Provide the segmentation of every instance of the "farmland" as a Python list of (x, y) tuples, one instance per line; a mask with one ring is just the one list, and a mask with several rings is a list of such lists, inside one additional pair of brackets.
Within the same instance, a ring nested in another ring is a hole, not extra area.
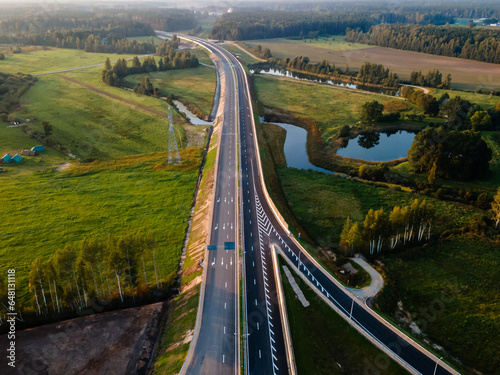
[(410, 72), (421, 70), (425, 72), (436, 68), (445, 74), (450, 73), (452, 77), (452, 87), (456, 89), (469, 90), (475, 90), (481, 88), (488, 90), (495, 89), (500, 89), (500, 66), (496, 64), (491, 64), (475, 61), (427, 54), (381, 47), (367, 48), (374, 46), (356, 45), (335, 39), (331, 42), (322, 38), (317, 42), (290, 41), (283, 39), (272, 39), (268, 40), (258, 40), (247, 43), (253, 47), (260, 44), (264, 48), (269, 48), (274, 56), (279, 58), (301, 56), (308, 56), (312, 62), (320, 62), (325, 59), (342, 68), (346, 65), (351, 69), (357, 69), (366, 62), (381, 64), (399, 75), (402, 79), (409, 79)]

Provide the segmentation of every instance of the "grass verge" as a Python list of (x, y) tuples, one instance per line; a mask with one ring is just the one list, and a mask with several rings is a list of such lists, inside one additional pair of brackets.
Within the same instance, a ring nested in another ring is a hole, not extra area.
[(280, 268), (294, 351), (298, 374), (364, 374), (369, 373), (392, 374), (406, 374), (405, 370), (383, 353), (353, 328), (329, 306), (292, 270), (292, 274), (305, 297), (310, 303), (309, 307), (304, 307), (296, 296), (282, 268), (286, 263), (280, 259)]

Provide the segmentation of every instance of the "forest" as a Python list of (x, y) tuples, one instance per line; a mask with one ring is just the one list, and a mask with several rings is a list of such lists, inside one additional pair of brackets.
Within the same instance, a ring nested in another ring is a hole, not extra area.
[(492, 63), (500, 63), (500, 31), (481, 28), (474, 28), (439, 26), (392, 25), (385, 24), (373, 26), (366, 32), (361, 28), (346, 30), (345, 41), (354, 42), (426, 53), (430, 54), (469, 59)]
[(53, 17), (44, 17), (38, 14), (34, 14), (30, 16), (17, 16), (9, 18), (0, 22), (0, 43), (17, 44), (26, 44), (83, 50), (87, 52), (141, 54), (155, 53), (155, 47), (153, 42), (138, 42), (134, 40), (128, 40), (127, 37), (142, 36), (153, 36), (155, 28), (167, 31), (195, 27), (197, 22), (192, 12), (187, 10), (166, 9), (152, 10), (146, 10), (124, 11), (116, 14), (116, 11), (104, 10), (89, 12), (65, 12)]
[(310, 33), (314, 35), (344, 35), (346, 28), (359, 28), (366, 31), (374, 23), (367, 14), (352, 13), (308, 12), (249, 11), (247, 12), (236, 12), (223, 15), (214, 25), (211, 32), (210, 37), (214, 39), (225, 40), (225, 39), (234, 40), (265, 39), (269, 38), (298, 37), (307, 37)]

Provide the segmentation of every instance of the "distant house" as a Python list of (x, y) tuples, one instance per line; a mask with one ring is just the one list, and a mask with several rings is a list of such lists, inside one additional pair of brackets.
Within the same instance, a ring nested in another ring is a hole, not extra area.
[(36, 145), (38, 146), (34, 146), (31, 150), (31, 151), (40, 152), (46, 151), (46, 150), (43, 145)]
[(24, 159), (21, 155), (17, 154), (13, 156), (11, 160), (15, 162), (15, 163), (19, 163), (20, 162)]
[(4, 155), (1, 159), (2, 161), (2, 162), (6, 164), (11, 162), (12, 158), (13, 157), (9, 154)]
[(36, 156), (39, 154), (35, 151), (29, 150), (22, 150), (21, 153), (22, 155), (29, 156)]

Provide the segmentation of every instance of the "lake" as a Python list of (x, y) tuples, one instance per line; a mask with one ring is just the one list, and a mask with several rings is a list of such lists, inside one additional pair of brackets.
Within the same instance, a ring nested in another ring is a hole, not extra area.
[(286, 130), (286, 136), (284, 146), (284, 151), (286, 162), (288, 167), (306, 170), (312, 170), (330, 174), (334, 174), (333, 172), (316, 166), (309, 162), (306, 147), (307, 131), (304, 129), (294, 125), (283, 123), (275, 123), (271, 123), (278, 126)]
[(367, 161), (377, 161), (381, 162), (394, 160), (406, 157), (415, 137), (415, 133), (401, 130), (390, 132), (371, 132), (362, 134), (353, 139), (350, 139), (346, 147), (337, 149), (337, 154), (344, 157), (360, 159)]

